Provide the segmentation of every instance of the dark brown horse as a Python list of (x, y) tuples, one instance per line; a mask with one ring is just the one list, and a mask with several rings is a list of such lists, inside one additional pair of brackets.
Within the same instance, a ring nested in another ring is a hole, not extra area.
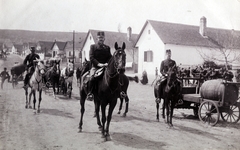
[(125, 73), (125, 69), (123, 69), (120, 71), (119, 78), (120, 91), (119, 96), (120, 102), (118, 114), (122, 114), (121, 113), (123, 102), (124, 99), (125, 101), (125, 105), (126, 103), (125, 110), (122, 116), (125, 117), (126, 117), (126, 115), (128, 111), (129, 102), (129, 98), (127, 94), (127, 90), (129, 85), (129, 81), (134, 81), (138, 83), (139, 81), (138, 77), (137, 76), (133, 77), (127, 76), (123, 73)]
[[(159, 98), (163, 99), (162, 116), (165, 120), (165, 110), (166, 108), (167, 122), (167, 123), (170, 127), (173, 126), (172, 121), (172, 119), (174, 107), (178, 100), (182, 98), (181, 91), (181, 87), (182, 89), (181, 83), (177, 78), (176, 68), (175, 66), (171, 68), (170, 68), (168, 72), (167, 80), (166, 84), (162, 85), (162, 87), (158, 88), (159, 82), (157, 82), (154, 88), (155, 98), (158, 91), (159, 95)], [(159, 104), (160, 103), (156, 102), (157, 114), (157, 119), (159, 122)]]
[[(50, 60), (52, 65), (47, 71), (44, 77), (45, 77), (45, 80), (52, 85), (53, 90), (54, 94), (54, 96), (59, 93), (60, 73), (61, 73), (60, 66), (60, 60)], [(57, 93), (56, 90), (56, 86), (57, 88)], [(48, 86), (50, 86), (49, 84)]]
[[(122, 47), (118, 47), (118, 43), (115, 43), (115, 48), (116, 50), (113, 55), (111, 59), (109, 60), (108, 65), (104, 70), (102, 78), (98, 79), (96, 82), (97, 87), (94, 91), (93, 89), (94, 97), (95, 109), (97, 121), (97, 123), (102, 132), (102, 136), (106, 141), (110, 139), (109, 128), (112, 116), (112, 113), (117, 103), (117, 99), (119, 96), (119, 78), (120, 70), (124, 68), (125, 68), (126, 60), (126, 55), (124, 50), (125, 48), (125, 43), (123, 43)], [(85, 112), (85, 108), (84, 106), (87, 94), (87, 90), (86, 86), (82, 85), (85, 83), (81, 83), (80, 90), (80, 96), (81, 114), (79, 126), (80, 133), (82, 130), (83, 118), (84, 110)], [(102, 118), (100, 123), (100, 118), (99, 114), (100, 107), (101, 105)], [(108, 117), (106, 117), (106, 106), (109, 105), (108, 113)], [(107, 125), (106, 123), (107, 120)]]

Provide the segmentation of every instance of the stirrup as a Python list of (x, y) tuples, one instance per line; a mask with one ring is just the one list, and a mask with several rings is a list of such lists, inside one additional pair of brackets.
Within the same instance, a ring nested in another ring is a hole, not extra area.
[(160, 98), (156, 98), (155, 102), (157, 103), (161, 103), (161, 99)]
[(91, 101), (95, 100), (94, 99), (94, 95), (92, 93), (88, 93), (86, 100)]
[(125, 98), (127, 95), (123, 90), (121, 93), (120, 91), (120, 96), (121, 98)]

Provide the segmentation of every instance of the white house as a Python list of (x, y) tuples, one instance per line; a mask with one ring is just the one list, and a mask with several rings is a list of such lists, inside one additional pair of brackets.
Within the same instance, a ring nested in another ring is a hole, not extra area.
[(52, 57), (56, 57), (54, 56), (58, 55), (62, 58), (66, 56), (65, 49), (65, 45), (66, 47), (67, 42), (64, 42), (56, 41), (53, 43), (52, 52)]
[[(129, 26), (127, 33), (114, 32), (110, 31), (104, 31), (105, 35), (105, 42), (103, 42), (111, 48), (111, 53), (113, 54), (115, 50), (114, 45), (116, 41), (120, 47), (122, 45), (124, 41), (126, 45), (125, 53), (126, 51), (126, 67), (133, 69), (133, 64), (137, 64), (138, 60), (138, 55), (137, 50), (134, 46), (135, 43), (137, 38), (137, 34), (132, 34), (132, 30)], [(97, 34), (98, 30), (89, 30), (87, 34), (86, 38), (83, 44), (82, 53), (82, 60), (86, 59), (89, 60), (89, 55), (90, 47), (91, 45), (96, 43), (97, 41)]]
[(240, 59), (240, 31), (234, 31), (234, 41), (231, 45), (226, 39), (229, 39), (230, 35), (232, 38), (233, 32), (232, 30), (227, 30), (211, 28), (207, 28), (206, 23), (206, 18), (202, 17), (200, 20), (200, 26), (196, 26), (179, 24), (171, 23), (149, 20), (147, 20), (142, 29), (139, 35), (135, 45), (138, 49), (138, 73), (142, 73), (145, 69), (148, 74), (155, 74), (155, 68), (157, 67), (159, 71), (161, 61), (164, 60), (165, 54), (165, 49), (171, 49), (172, 53), (172, 59), (176, 61), (177, 65), (187, 66), (203, 64), (203, 62), (208, 58), (205, 56), (214, 56), (216, 51), (214, 50), (225, 49), (230, 49), (232, 56), (235, 51)]

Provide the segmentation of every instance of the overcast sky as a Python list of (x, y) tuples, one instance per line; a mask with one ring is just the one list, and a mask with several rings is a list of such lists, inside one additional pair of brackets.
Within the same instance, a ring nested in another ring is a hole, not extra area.
[(200, 19), (204, 15), (207, 19), (207, 26), (210, 27), (240, 30), (240, 0), (0, 0), (0, 29), (18, 29), (44, 31), (65, 31), (88, 32), (89, 29), (112, 31), (118, 31), (119, 28), (122, 32), (126, 32), (128, 26), (132, 27), (133, 33), (139, 33), (147, 19), (161, 21), (193, 25), (199, 25)]

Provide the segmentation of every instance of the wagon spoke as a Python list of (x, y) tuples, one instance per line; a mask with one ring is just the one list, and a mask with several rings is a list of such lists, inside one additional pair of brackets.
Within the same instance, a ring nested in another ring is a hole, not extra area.
[(216, 107), (210, 111), (212, 112), (210, 113), (214, 112), (215, 109), (216, 111)]

